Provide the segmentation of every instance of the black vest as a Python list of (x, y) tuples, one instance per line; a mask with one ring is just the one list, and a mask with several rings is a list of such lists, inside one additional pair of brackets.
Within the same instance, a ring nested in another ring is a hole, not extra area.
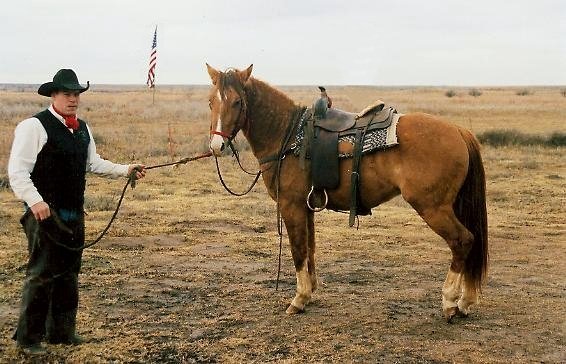
[(39, 153), (33, 170), (31, 174), (31, 178), (40, 195), (54, 209), (68, 209), (83, 212), (87, 155), (90, 136), (84, 121), (79, 120), (79, 128), (72, 133), (68, 130), (66, 126), (47, 109), (34, 116), (40, 121), (47, 133), (47, 142)]

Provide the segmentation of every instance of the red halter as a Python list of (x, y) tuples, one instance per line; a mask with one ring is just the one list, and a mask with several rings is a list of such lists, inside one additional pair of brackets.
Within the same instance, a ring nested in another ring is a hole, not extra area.
[(228, 139), (232, 136), (226, 133), (221, 131), (211, 130), (210, 134), (213, 135), (219, 135), (223, 137), (224, 138)]

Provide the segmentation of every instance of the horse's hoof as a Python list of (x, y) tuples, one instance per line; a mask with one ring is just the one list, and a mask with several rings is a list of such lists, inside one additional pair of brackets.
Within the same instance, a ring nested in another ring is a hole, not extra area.
[(287, 309), (286, 312), (289, 315), (293, 315), (298, 314), (304, 312), (304, 309), (301, 309), (291, 304)]
[(469, 310), (465, 310), (461, 309), (458, 308), (457, 312), (457, 316), (461, 318), (467, 318), (469, 314)]
[(444, 311), (444, 315), (447, 322), (448, 323), (452, 323), (453, 318), (459, 313), (458, 307), (450, 307)]

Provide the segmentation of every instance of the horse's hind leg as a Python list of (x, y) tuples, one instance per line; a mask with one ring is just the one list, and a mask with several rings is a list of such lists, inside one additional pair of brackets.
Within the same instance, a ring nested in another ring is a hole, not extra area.
[[(312, 293), (312, 285), (311, 276), (309, 270), (310, 265), (308, 255), (308, 212), (303, 208), (296, 207), (282, 208), (282, 213), (288, 234), (293, 259), (296, 271), (296, 277), (297, 281), (296, 294), (290, 305), (286, 310), (287, 314), (295, 314), (303, 311), (306, 304), (310, 301)], [(314, 267), (314, 262), (311, 263)]]
[(442, 293), (442, 307), (446, 319), (449, 323), (455, 315), (461, 312), (462, 314), (467, 315), (469, 306), (477, 301), (477, 293), (474, 285), (465, 282), (463, 273), (467, 256), (471, 249), (473, 241), (473, 235), (460, 222), (455, 215), (451, 205), (429, 208), (419, 212), (420, 215), (431, 228), (446, 241), (452, 252), (452, 261), (443, 286)]
[(463, 286), (462, 289), (463, 292), (461, 297), (458, 302), (458, 313), (460, 316), (467, 317), (470, 311), (469, 307), (474, 304), (478, 303), (478, 293), (477, 288), (474, 282), (468, 282), (464, 279), (462, 279)]

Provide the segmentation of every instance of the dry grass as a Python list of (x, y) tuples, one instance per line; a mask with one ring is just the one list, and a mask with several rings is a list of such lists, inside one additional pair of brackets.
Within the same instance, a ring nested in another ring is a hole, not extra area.
[[(440, 290), (449, 261), (448, 248), (400, 198), (374, 209), (374, 216), (361, 218), (361, 230), (348, 229), (346, 215), (327, 212), (317, 214), (318, 269), (323, 284), (304, 314), (287, 318), (283, 311), (294, 293), (294, 270), (284, 242), (281, 290), (274, 291), (278, 252), (274, 205), (260, 184), (247, 197), (235, 198), (222, 191), (211, 160), (201, 160), (181, 167), (152, 170), (134, 191), (128, 191), (123, 207), (107, 238), (84, 254), (78, 331), (92, 341), (79, 347), (49, 346), (48, 362), (475, 362), (565, 362), (565, 239), (566, 172), (564, 147), (512, 146), (497, 148), (486, 146), (483, 153), (486, 168), (491, 250), (491, 269), (483, 300), (470, 317), (448, 326), (443, 320), (440, 308)], [(149, 165), (168, 161), (168, 123), (174, 130), (177, 158), (197, 154), (206, 148), (208, 126), (207, 87), (159, 89), (154, 106), (149, 92), (138, 90), (95, 89), (83, 95), (82, 117), (90, 122), (102, 156), (120, 162), (140, 161)], [(408, 88), (328, 87), (336, 107), (356, 112), (377, 98), (396, 106), (400, 112), (423, 111), (435, 114), (480, 133), (504, 128), (541, 136), (564, 131), (566, 100), (556, 88), (539, 88), (527, 96), (518, 96), (514, 88), (483, 88), (481, 97), (472, 97), (462, 90), (448, 99), (443, 88)], [(9, 338), (15, 325), (26, 260), (25, 241), (17, 222), (22, 207), (7, 188), (0, 185), (0, 362), (26, 362)], [(12, 133), (17, 122), (46, 106), (45, 99), (31, 92), (0, 91), (0, 182), (4, 180)], [(87, 180), (87, 230), (90, 240), (105, 226), (124, 181), (91, 176)], [(230, 186), (242, 190), (251, 180), (239, 172), (231, 159), (225, 157), (221, 162)], [(316, 87), (283, 87), (284, 92), (303, 104), (310, 104), (316, 95)], [(251, 155), (243, 153), (249, 170), (257, 167)]]

